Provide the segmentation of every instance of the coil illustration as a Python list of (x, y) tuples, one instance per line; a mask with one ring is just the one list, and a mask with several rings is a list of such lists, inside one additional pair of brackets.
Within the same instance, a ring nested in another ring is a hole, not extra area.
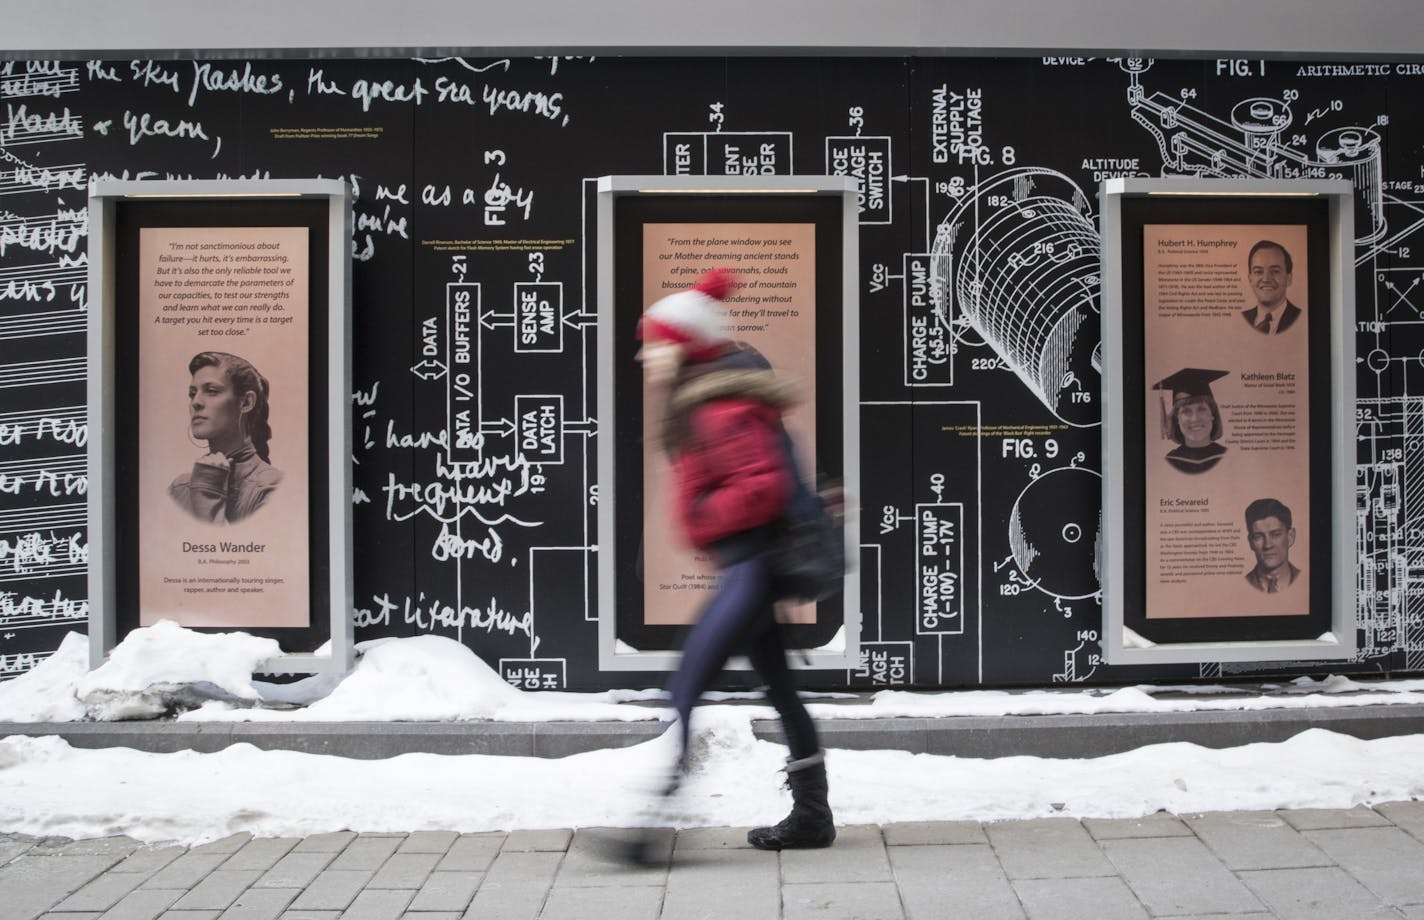
[(931, 252), (931, 295), (940, 318), (952, 327), (956, 312), (964, 317), (1044, 405), (1063, 422), (1078, 428), (1099, 424), (1099, 381), (1094, 356), (1100, 342), (1099, 301), (1099, 235), (1088, 210), (1088, 198), (1066, 175), (1046, 169), (1024, 168), (1007, 171), (977, 185), (938, 227)]

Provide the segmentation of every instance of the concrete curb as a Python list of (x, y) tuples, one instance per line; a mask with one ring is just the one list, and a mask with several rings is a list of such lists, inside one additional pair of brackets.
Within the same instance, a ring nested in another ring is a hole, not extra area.
[[(1198, 711), (1175, 713), (1115, 713), (1088, 715), (1016, 716), (870, 720), (832, 720), (819, 722), (825, 747), (861, 750), (882, 749), (982, 758), (1024, 755), (1057, 758), (1087, 758), (1128, 751), (1152, 744), (1184, 742), (1217, 749), (1261, 742), (1277, 744), (1313, 727), (1365, 739), (1424, 733), (1424, 704), (1399, 704), (1320, 709), (1281, 709), (1246, 711)], [(759, 736), (774, 738), (774, 723), (765, 724), (772, 732), (757, 731)]]
[[(916, 718), (824, 719), (817, 721), (826, 747), (859, 750), (893, 750), (984, 758), (1023, 755), (1060, 758), (1084, 758), (1124, 752), (1150, 744), (1184, 742), (1220, 749), (1258, 742), (1280, 742), (1313, 727), (1365, 739), (1424, 733), (1424, 703), (1329, 708), (1074, 715)], [(76, 748), (126, 747), (159, 754), (187, 750), (212, 752), (243, 742), (267, 750), (286, 750), (359, 759), (380, 759), (411, 753), (560, 757), (593, 750), (627, 747), (657, 738), (669, 725), (664, 721), (628, 722), (194, 722), (0, 723), (0, 736), (59, 736)], [(757, 738), (781, 741), (777, 722), (757, 720), (752, 723)]]

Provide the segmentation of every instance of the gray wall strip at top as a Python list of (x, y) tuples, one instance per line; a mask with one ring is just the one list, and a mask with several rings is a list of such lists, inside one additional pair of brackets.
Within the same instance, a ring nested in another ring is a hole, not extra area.
[(258, 0), (242, 4), (194, 4), (178, 0), (140, 0), (119, 4), (98, 4), (85, 0), (52, 0), (43, 4), (0, 0), (0, 57), (217, 55), (268, 56), (386, 55), (576, 53), (701, 54), (797, 54), (906, 52), (1035, 54), (1053, 52), (1262, 57), (1297, 56), (1418, 58), (1423, 56), (1424, 6), (1415, 0), (1363, 0), (1354, 4), (1311, 0), (1196, 0), (1186, 3), (1163, 0), (961, 0), (951, 3), (940, 0), (788, 0), (774, 4), (732, 0), (713, 7), (653, 0), (611, 0), (594, 4), (573, 0), (484, 0), (476, 6), (462, 0), (417, 0), (412, 3)]

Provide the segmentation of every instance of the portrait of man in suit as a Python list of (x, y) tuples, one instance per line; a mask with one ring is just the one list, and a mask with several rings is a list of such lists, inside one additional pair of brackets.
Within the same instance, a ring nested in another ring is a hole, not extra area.
[(1250, 286), (1258, 302), (1242, 312), (1243, 319), (1258, 333), (1269, 335), (1285, 333), (1302, 313), (1302, 309), (1288, 300), (1288, 290), (1292, 282), (1293, 262), (1291, 256), (1284, 246), (1271, 240), (1261, 240), (1251, 247), (1248, 258), (1248, 278)]
[(1256, 590), (1267, 593), (1275, 593), (1294, 584), (1301, 574), (1301, 570), (1290, 562), (1290, 551), (1297, 539), (1290, 508), (1274, 498), (1263, 498), (1252, 502), (1245, 510), (1248, 543), (1255, 557), (1257, 565), (1245, 574), (1245, 580)]

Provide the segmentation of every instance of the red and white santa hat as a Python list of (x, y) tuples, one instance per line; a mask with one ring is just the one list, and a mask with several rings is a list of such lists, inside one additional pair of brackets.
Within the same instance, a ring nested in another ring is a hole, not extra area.
[(660, 339), (687, 344), (694, 354), (711, 350), (730, 340), (729, 320), (722, 302), (737, 286), (735, 276), (725, 268), (714, 268), (704, 273), (692, 287), (665, 297), (652, 304), (643, 314), (638, 330), (638, 338), (647, 341)]

